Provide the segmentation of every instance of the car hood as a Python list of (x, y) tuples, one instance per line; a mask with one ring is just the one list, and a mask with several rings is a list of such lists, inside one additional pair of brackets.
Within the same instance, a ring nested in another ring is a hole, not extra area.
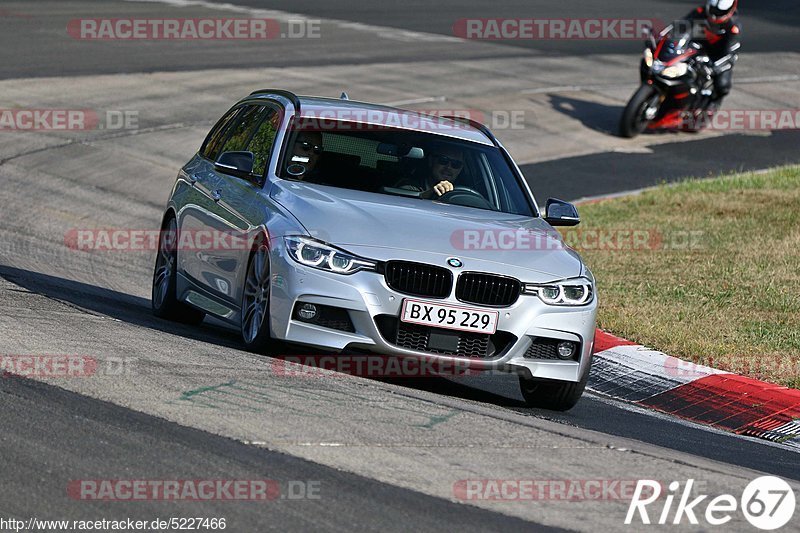
[(312, 237), (374, 260), (401, 259), (424, 262), (434, 260), (440, 265), (450, 257), (456, 257), (465, 262), (464, 268), (499, 269), (515, 271), (521, 270), (539, 272), (537, 279), (553, 280), (579, 276), (582, 272), (582, 263), (577, 253), (565, 245), (559, 233), (542, 219), (501, 213), (395, 196), (288, 181), (281, 181), (273, 185), (270, 197), (292, 213)]

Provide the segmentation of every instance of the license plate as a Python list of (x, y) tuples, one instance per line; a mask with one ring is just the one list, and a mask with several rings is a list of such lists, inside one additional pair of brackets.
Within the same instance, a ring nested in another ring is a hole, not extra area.
[(495, 311), (491, 312), (457, 306), (436, 304), (413, 300), (404, 300), (401, 316), (403, 322), (456, 330), (490, 334), (495, 334), (499, 313)]

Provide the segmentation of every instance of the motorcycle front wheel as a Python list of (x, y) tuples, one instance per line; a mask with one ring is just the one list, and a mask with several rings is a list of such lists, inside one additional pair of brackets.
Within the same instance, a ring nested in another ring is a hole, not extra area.
[(655, 117), (657, 113), (649, 113), (653, 116), (648, 117), (648, 110), (651, 110), (653, 105), (658, 105), (655, 100), (658, 96), (658, 91), (653, 87), (649, 85), (642, 85), (631, 98), (624, 110), (619, 125), (619, 136), (626, 138), (632, 138), (643, 132), (651, 120)]

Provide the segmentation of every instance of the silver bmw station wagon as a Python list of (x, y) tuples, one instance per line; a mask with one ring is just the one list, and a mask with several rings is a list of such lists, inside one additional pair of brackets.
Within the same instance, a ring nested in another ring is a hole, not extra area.
[(157, 317), (198, 324), (208, 314), (238, 327), (246, 348), (264, 352), (279, 341), (336, 354), (360, 353), (467, 365), (472, 370), (518, 373), (523, 397), (530, 406), (561, 410), (572, 408), (584, 391), (591, 364), (596, 321), (597, 297), (593, 275), (552, 226), (574, 226), (580, 222), (575, 206), (556, 199), (548, 199), (544, 215), (515, 161), (487, 128), (470, 119), (442, 117), (348, 100), (300, 96), (281, 90), (260, 90), (239, 101), (215, 124), (196, 155), (180, 170), (164, 215), (152, 287), (152, 307)]

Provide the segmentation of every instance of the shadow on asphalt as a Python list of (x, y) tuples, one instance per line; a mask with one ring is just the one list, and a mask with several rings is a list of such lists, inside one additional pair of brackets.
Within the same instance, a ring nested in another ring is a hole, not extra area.
[(406, 378), (390, 379), (381, 379), (380, 381), (389, 382), (397, 385), (446, 396), (509, 408), (522, 409), (529, 413), (537, 413), (541, 410), (528, 408), (524, 401), (502, 395), (455, 381), (460, 378), (453, 377), (449, 378), (418, 378), (410, 379)]
[(586, 100), (554, 94), (551, 94), (549, 100), (553, 109), (567, 116), (580, 121), (587, 128), (606, 134), (616, 136), (619, 121), (623, 111), (624, 106), (608, 105)]
[[(29, 291), (51, 299), (114, 318), (127, 323), (169, 334), (234, 349), (245, 350), (236, 330), (213, 319), (206, 319), (202, 325), (192, 326), (163, 320), (153, 316), (149, 300), (109, 289), (45, 274), (0, 265), (0, 276)], [(443, 395), (511, 408), (525, 408), (525, 402), (466, 385), (443, 378), (426, 377), (422, 378), (374, 378), (375, 380)], [(311, 354), (307, 348), (291, 346), (280, 343), (271, 354), (259, 354), (265, 357), (285, 357), (295, 355), (330, 355), (317, 349)]]
[(646, 152), (629, 153), (614, 151), (523, 165), (521, 169), (537, 198), (541, 202), (550, 197), (574, 200), (585, 197), (622, 192), (660, 184), (679, 181), (692, 177), (711, 177), (730, 173), (768, 168), (786, 164), (800, 164), (800, 130), (784, 130), (763, 134), (733, 134), (715, 137), (697, 136), (696, 140), (653, 145), (646, 147)]
[(132, 324), (159, 331), (232, 348), (243, 348), (238, 341), (238, 332), (230, 328), (205, 321), (202, 326), (190, 326), (160, 319), (152, 315), (150, 300), (81, 282), (7, 266), (0, 264), (0, 276), (17, 285), (37, 294)]

